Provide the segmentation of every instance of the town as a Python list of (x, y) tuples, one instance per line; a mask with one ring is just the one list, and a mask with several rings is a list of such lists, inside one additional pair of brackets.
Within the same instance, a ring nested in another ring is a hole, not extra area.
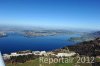
[[(12, 57), (20, 57), (20, 56), (23, 57), (23, 56), (30, 56), (31, 55), (31, 56), (34, 56), (35, 58), (39, 58), (39, 57), (49, 57), (50, 55), (51, 57), (58, 57), (59, 58), (59, 57), (70, 57), (76, 55), (77, 53), (68, 50), (60, 49), (61, 51), (57, 52), (56, 51), (48, 51), (47, 53), (46, 51), (31, 51), (31, 50), (26, 50), (26, 51), (19, 51), (19, 52), (14, 52), (10, 54), (3, 54), (3, 58), (6, 61), (6, 60), (11, 60)], [(61, 52), (62, 51), (62, 52)]]

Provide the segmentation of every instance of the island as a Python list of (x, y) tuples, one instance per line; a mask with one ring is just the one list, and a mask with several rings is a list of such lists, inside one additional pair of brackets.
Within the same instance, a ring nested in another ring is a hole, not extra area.
[(51, 36), (60, 35), (64, 35), (67, 34), (65, 35), (74, 34), (74, 32), (65, 30), (41, 30), (37, 31), (31, 30), (24, 30), (23, 32), (22, 30), (22, 35), (24, 35), (26, 37), (34, 37), (47, 36)]

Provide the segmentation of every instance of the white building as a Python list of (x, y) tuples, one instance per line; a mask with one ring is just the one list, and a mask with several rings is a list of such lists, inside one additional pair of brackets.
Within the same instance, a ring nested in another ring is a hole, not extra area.
[(11, 56), (17, 56), (17, 53), (11, 53)]
[(40, 56), (45, 55), (43, 56), (47, 56), (47, 55), (46, 51), (41, 51), (40, 54)]
[(6, 54), (3, 54), (3, 56), (4, 60), (9, 59), (10, 59), (11, 56), (22, 56), (27, 55), (31, 55), (33, 53), (23, 53), (23, 54), (11, 53), (10, 55)]
[(5, 60), (10, 59), (10, 55), (6, 54), (3, 54), (3, 59)]
[(43, 56), (41, 55), (47, 56), (47, 55), (46, 51), (35, 51), (31, 52), (35, 55), (38, 55)]
[(57, 55), (52, 52), (47, 52), (47, 55), (50, 56), (54, 56)]
[(31, 52), (35, 55), (39, 55), (40, 53), (40, 51), (33, 51)]
[(55, 56), (60, 57), (70, 57), (75, 55), (77, 53), (73, 52), (69, 52), (71, 53), (59, 53)]

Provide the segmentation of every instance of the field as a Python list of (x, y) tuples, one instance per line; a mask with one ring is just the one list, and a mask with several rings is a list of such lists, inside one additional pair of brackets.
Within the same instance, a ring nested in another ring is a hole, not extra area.
[(76, 64), (75, 62), (71, 63), (54, 63), (50, 64), (44, 63), (39, 63), (39, 59), (35, 59), (35, 60), (28, 61), (24, 63), (12, 63), (14, 64), (10, 63), (7, 63), (6, 66), (93, 66), (91, 64), (87, 64), (83, 63), (84, 64), (80, 63), (82, 64)]

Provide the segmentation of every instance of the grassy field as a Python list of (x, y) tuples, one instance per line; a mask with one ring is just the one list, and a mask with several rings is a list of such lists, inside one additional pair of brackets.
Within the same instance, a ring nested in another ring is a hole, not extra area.
[(96, 58), (96, 61), (99, 62), (100, 62), (100, 58)]
[[(13, 63), (15, 64), (9, 63), (5, 65), (8, 66), (75, 66), (76, 64), (75, 62), (71, 63), (54, 63), (50, 64), (42, 63), (40, 65), (39, 60), (40, 59), (36, 59), (34, 60), (28, 61), (24, 63)], [(93, 66), (90, 64), (84, 64), (80, 63), (82, 64), (78, 64), (76, 65), (79, 66)]]

